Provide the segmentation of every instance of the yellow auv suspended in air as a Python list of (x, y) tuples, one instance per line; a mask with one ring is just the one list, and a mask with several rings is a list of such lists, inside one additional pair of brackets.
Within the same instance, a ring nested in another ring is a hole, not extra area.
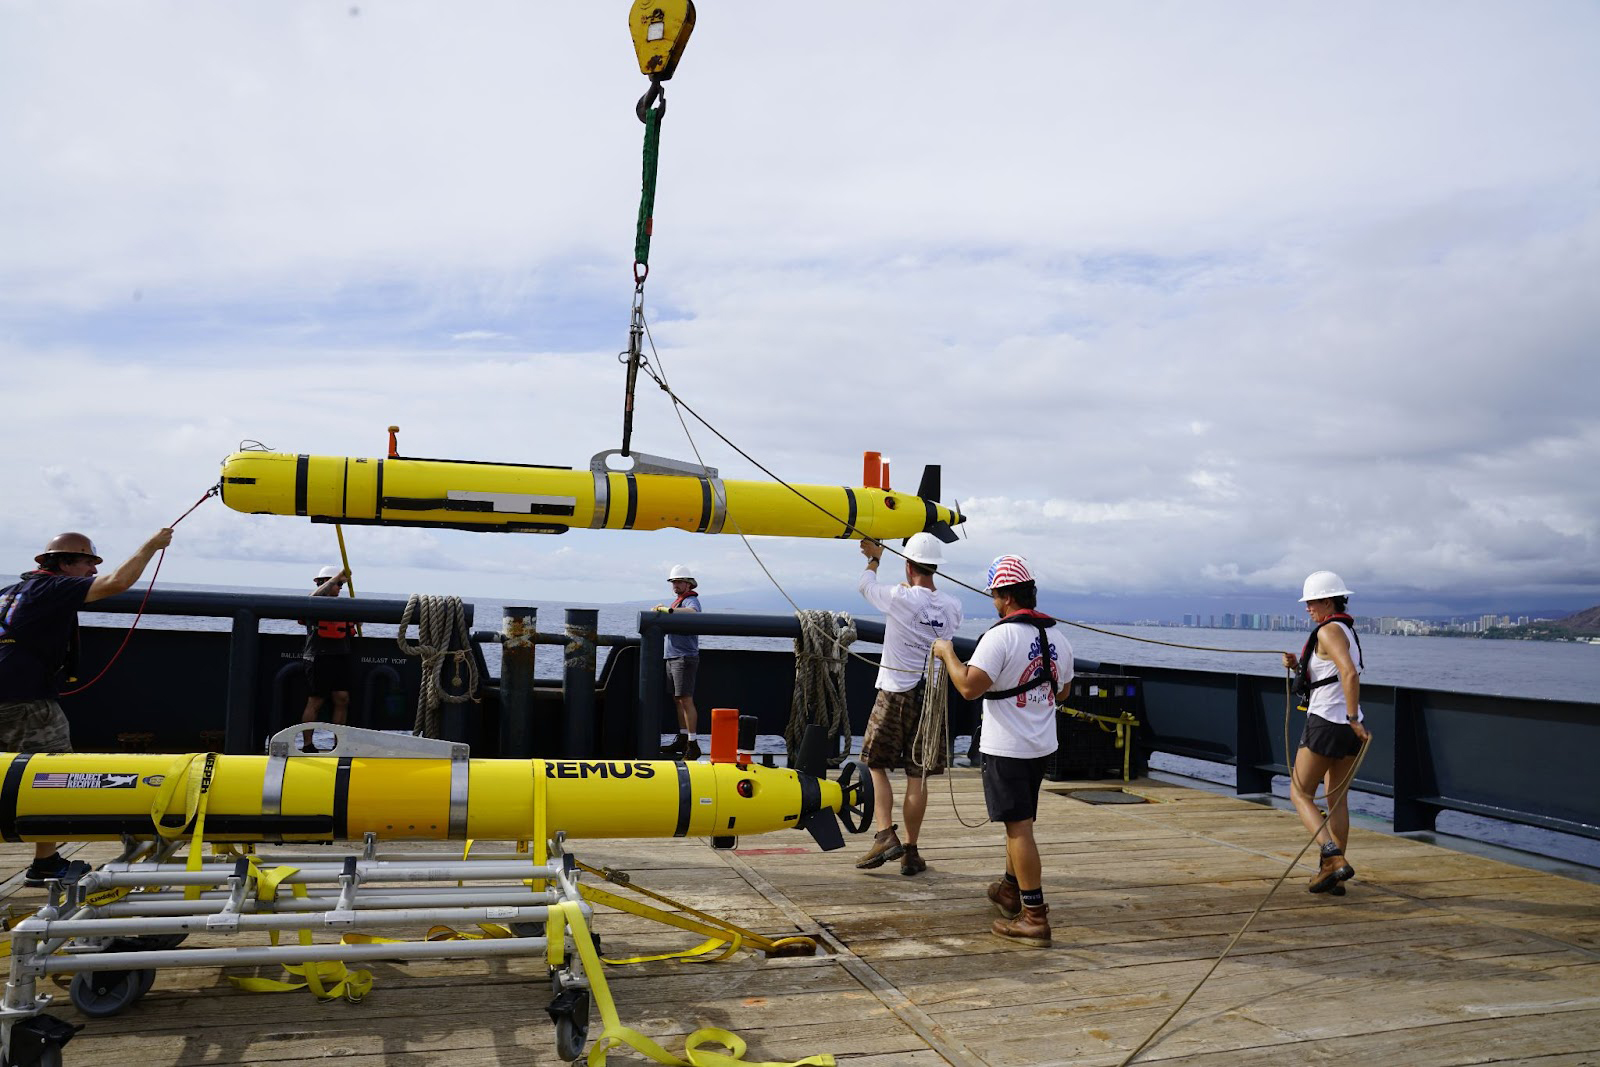
[(386, 459), (239, 451), (222, 461), (222, 501), (243, 513), (301, 516), (320, 522), (554, 534), (573, 529), (652, 530), (672, 528), (697, 533), (833, 538), (902, 539), (926, 530), (948, 543), (956, 538), (951, 528), (965, 520), (958, 510), (938, 503), (938, 466), (927, 467), (917, 495), (888, 489), (877, 453), (866, 453), (864, 486), (793, 485), (721, 479), (715, 469), (633, 452), (631, 470), (611, 470), (607, 461), (617, 450), (595, 454), (587, 470), (552, 466), (401, 457), (392, 450)]

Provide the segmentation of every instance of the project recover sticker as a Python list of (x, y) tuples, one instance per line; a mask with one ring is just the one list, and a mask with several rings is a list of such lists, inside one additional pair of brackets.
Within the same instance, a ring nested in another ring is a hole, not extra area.
[(137, 773), (86, 772), (48, 772), (50, 773), (35, 773), (32, 784), (33, 789), (132, 789), (137, 786), (139, 777)]

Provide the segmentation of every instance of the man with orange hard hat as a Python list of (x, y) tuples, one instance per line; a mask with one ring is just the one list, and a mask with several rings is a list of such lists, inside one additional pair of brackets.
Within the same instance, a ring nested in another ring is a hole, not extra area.
[[(0, 752), (71, 752), (69, 724), (58, 700), (61, 681), (74, 681), (79, 647), (77, 613), (83, 605), (130, 590), (156, 553), (170, 545), (174, 531), (164, 527), (110, 574), (98, 575), (97, 566), (103, 562), (88, 536), (73, 531), (57, 535), (35, 558), (37, 568), (21, 575), (21, 581), (0, 590)], [(87, 864), (62, 859), (55, 843), (40, 842), (25, 877), (28, 885), (42, 886), (48, 878), (77, 878), (88, 871)]]

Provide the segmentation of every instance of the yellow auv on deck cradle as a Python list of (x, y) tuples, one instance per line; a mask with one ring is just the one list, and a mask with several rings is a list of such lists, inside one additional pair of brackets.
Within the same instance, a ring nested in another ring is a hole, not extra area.
[[(386, 840), (467, 839), (516, 840), (531, 838), (537, 826), (575, 838), (645, 838), (731, 836), (797, 828), (813, 811), (839, 812), (845, 798), (842, 785), (789, 769), (724, 763), (647, 760), (522, 760), (377, 757), (218, 755), (207, 787), (203, 831), (206, 840), (312, 842), (357, 839), (370, 830)], [(193, 812), (184, 809), (185, 783), (167, 783), (171, 775), (199, 775), (204, 761), (189, 755), (65, 753), (2, 753), (0, 763), (7, 768), (0, 791), (0, 837), (7, 841), (116, 840), (122, 836), (155, 837), (157, 816), (170, 837), (192, 832)], [(160, 807), (164, 784), (171, 803)]]

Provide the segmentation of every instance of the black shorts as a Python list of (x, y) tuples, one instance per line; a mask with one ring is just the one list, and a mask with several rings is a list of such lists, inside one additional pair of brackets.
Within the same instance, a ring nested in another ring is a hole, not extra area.
[(694, 696), (698, 670), (699, 659), (698, 655), (667, 658), (664, 662), (672, 697), (677, 698)]
[(1356, 756), (1360, 750), (1361, 742), (1350, 725), (1332, 722), (1317, 715), (1308, 714), (1299, 745), (1316, 754), (1335, 759), (1341, 759)]
[(350, 692), (353, 669), (353, 655), (348, 653), (324, 653), (307, 662), (307, 676), (310, 696), (327, 698), (336, 692)]
[(983, 757), (982, 776), (988, 816), (992, 822), (1019, 822), (1036, 818), (1039, 792), (1049, 757), (1021, 758), (998, 756), (985, 753)]

